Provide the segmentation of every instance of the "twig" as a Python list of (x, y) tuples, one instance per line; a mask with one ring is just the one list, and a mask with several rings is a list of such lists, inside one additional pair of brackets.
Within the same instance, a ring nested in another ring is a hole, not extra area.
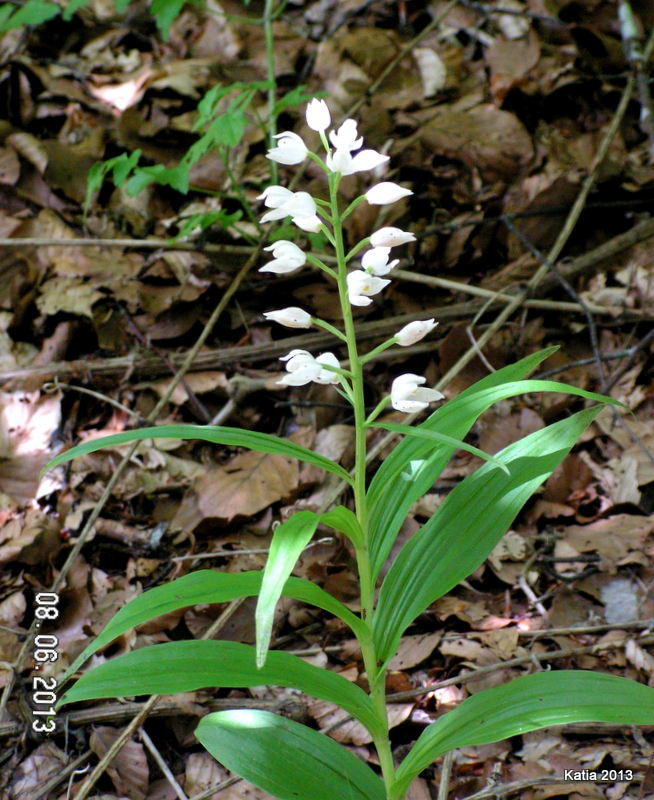
[(570, 791), (569, 781), (565, 781), (560, 777), (555, 777), (543, 776), (501, 784), (497, 784), (491, 787), (486, 788), (467, 797), (466, 800), (497, 800), (506, 796), (519, 793), (522, 794), (525, 789), (529, 789), (533, 787), (556, 784), (566, 784), (566, 794)]
[(454, 750), (449, 750), (444, 756), (442, 762), (441, 767), (437, 800), (447, 800), (449, 793), (449, 785), (454, 754)]
[(172, 773), (170, 769), (151, 739), (145, 730), (142, 727), (139, 732), (139, 736), (159, 767), (164, 776), (175, 793), (179, 800), (190, 800), (187, 796)]

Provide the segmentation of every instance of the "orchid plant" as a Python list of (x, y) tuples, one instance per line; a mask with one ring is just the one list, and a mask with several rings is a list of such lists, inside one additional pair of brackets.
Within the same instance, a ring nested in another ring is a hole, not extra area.
[[(412, 233), (385, 226), (348, 248), (343, 223), (360, 203), (386, 205), (411, 195), (409, 190), (389, 181), (378, 182), (344, 208), (338, 190), (348, 175), (384, 169), (389, 157), (363, 146), (356, 121), (347, 119), (334, 131), (326, 102), (315, 98), (306, 109), (306, 123), (318, 136), (325, 153), (319, 156), (294, 132), (279, 133), (267, 157), (289, 167), (309, 159), (326, 175), (328, 201), (274, 184), (259, 195), (266, 208), (262, 223), (290, 218), (301, 231), (322, 232), (336, 255), (334, 268), (291, 241), (279, 240), (267, 247), (273, 259), (259, 271), (283, 275), (311, 265), (337, 284), (342, 315), (340, 329), (296, 306), (265, 312), (265, 318), (290, 328), (321, 328), (335, 337), (335, 347), (346, 349), (347, 362), (330, 351), (315, 355), (296, 348), (283, 357), (282, 386), (330, 385), (353, 407), (356, 458), (352, 474), (334, 461), (290, 441), (266, 434), (226, 427), (182, 425), (147, 428), (88, 442), (57, 456), (48, 467), (98, 449), (139, 439), (190, 438), (294, 457), (326, 469), (352, 489), (352, 506), (339, 505), (324, 513), (302, 510), (275, 527), (265, 570), (233, 574), (203, 569), (145, 592), (122, 608), (68, 669), (65, 679), (75, 674), (83, 662), (127, 630), (170, 611), (200, 603), (220, 603), (257, 595), (255, 647), (227, 641), (175, 641), (141, 648), (98, 665), (81, 675), (60, 700), (60, 705), (89, 699), (187, 691), (209, 687), (289, 686), (336, 705), (367, 728), (376, 751), (380, 775), (334, 739), (298, 722), (263, 710), (241, 709), (211, 713), (201, 720), (195, 735), (211, 754), (233, 772), (282, 800), (402, 800), (414, 778), (443, 754), (458, 747), (483, 744), (547, 726), (582, 720), (654, 725), (654, 689), (610, 674), (580, 670), (533, 671), (499, 687), (475, 693), (449, 713), (438, 714), (398, 765), (390, 739), (385, 688), (387, 671), (405, 630), (432, 604), (478, 568), (502, 537), (526, 501), (553, 472), (610, 399), (557, 382), (525, 379), (555, 348), (538, 352), (491, 374), (441, 405), (419, 425), (404, 425), (383, 414), (389, 407), (402, 414), (420, 412), (446, 398), (421, 376), (406, 372), (395, 377), (389, 391), (369, 414), (364, 404), (364, 368), (373, 356), (393, 346), (408, 347), (434, 331), (435, 319), (413, 321), (367, 353), (357, 343), (354, 308), (369, 306), (388, 284), (399, 259), (390, 257), (394, 248), (416, 240)], [(358, 640), (368, 691), (330, 669), (321, 669), (292, 654), (270, 648), (274, 609), (282, 594), (313, 605), (339, 618)], [(462, 441), (480, 415), (496, 402), (525, 392), (567, 392), (596, 403), (529, 435), (491, 456)], [(356, 557), (361, 600), (351, 608), (311, 582), (290, 574), (320, 524), (330, 527), (347, 540)], [(429, 520), (388, 560), (397, 535), (413, 504), (432, 486), (455, 450), (471, 451), (485, 462), (450, 493)], [(367, 483), (366, 441), (373, 428), (384, 428), (403, 437)]]

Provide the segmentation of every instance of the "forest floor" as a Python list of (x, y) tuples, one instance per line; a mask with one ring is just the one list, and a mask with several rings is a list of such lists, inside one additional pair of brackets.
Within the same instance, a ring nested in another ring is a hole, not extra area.
[[(282, 435), (351, 466), (353, 456), (352, 415), (332, 386), (282, 387), (279, 357), (293, 348), (334, 348), (329, 333), (288, 332), (264, 319), (263, 311), (297, 305), (334, 323), (339, 314), (336, 292), (315, 269), (282, 276), (259, 275), (268, 235), (292, 230), (260, 225), (260, 194), (272, 181), (266, 131), (269, 98), (263, 1), (163, 5), (167, 20), (137, 2), (118, 13), (110, 2), (96, 0), (38, 25), (8, 29), (0, 35), (0, 661), (2, 800), (79, 797), (151, 800), (269, 797), (230, 774), (199, 747), (192, 730), (207, 711), (247, 704), (292, 714), (323, 730), (337, 720), (335, 707), (277, 688), (198, 691), (167, 697), (142, 716), (145, 700), (88, 702), (60, 710), (53, 735), (39, 735), (31, 702), (34, 675), (56, 679), (124, 603), (147, 589), (203, 567), (238, 572), (264, 567), (272, 524), (296, 508), (318, 509), (334, 487), (323, 471), (282, 458), (190, 441), (144, 441), (126, 462), (124, 446), (88, 454), (38, 478), (49, 458), (76, 443), (149, 423), (219, 424)], [(367, 402), (374, 406), (400, 371), (424, 375), (450, 398), (480, 378), (541, 348), (559, 346), (538, 373), (622, 401), (631, 411), (605, 411), (518, 517), (484, 566), (420, 616), (402, 640), (388, 687), (394, 751), (399, 758), (431, 720), (472, 693), (535, 669), (567, 667), (608, 671), (654, 685), (654, 424), (654, 218), (654, 133), (647, 37), (654, 28), (654, 7), (646, 0), (631, 3), (643, 37), (625, 42), (615, 0), (377, 0), (300, 0), (287, 4), (273, 24), (278, 129), (315, 137), (303, 121), (306, 99), (323, 92), (335, 121), (355, 117), (367, 146), (391, 155), (389, 179), (412, 189), (414, 195), (391, 206), (360, 205), (345, 225), (350, 242), (390, 224), (415, 233), (386, 292), (356, 314), (362, 335), (372, 347), (412, 319), (436, 318), (440, 327), (413, 347), (388, 350), (367, 366)], [(455, 752), (448, 798), (654, 798), (654, 746), (639, 729), (574, 724)], [(285, 598), (277, 615), (273, 643), (360, 682), (363, 667), (355, 643), (327, 615)], [(491, 453), (584, 405), (566, 394), (534, 394), (500, 402), (480, 418), (468, 441)], [(321, 530), (295, 570), (357, 610), (354, 563), (345, 542)], [(94, 658), (95, 663), (148, 644), (202, 636), (225, 608), (205, 605), (167, 615), (126, 634)], [(411, 509), (400, 540), (414, 532), (479, 461), (459, 450), (428, 494)], [(31, 645), (37, 592), (57, 592), (60, 614), (42, 633), (56, 642), (57, 660), (36, 673)], [(217, 637), (253, 642), (253, 601), (232, 608)], [(197, 103), (216, 85), (226, 92), (213, 98), (223, 126), (202, 153), (188, 150), (208, 129)], [(351, 722), (331, 734), (373, 765), (376, 757), (365, 729)], [(317, 171), (280, 167), (277, 182), (324, 194)], [(411, 800), (437, 797), (441, 769), (439, 761), (410, 787)], [(562, 782), (569, 769), (605, 771), (599, 779)], [(355, 175), (343, 182), (350, 199), (365, 190), (368, 176)], [(114, 759), (105, 754), (122, 736), (126, 744)], [(303, 240), (320, 252), (320, 236)]]

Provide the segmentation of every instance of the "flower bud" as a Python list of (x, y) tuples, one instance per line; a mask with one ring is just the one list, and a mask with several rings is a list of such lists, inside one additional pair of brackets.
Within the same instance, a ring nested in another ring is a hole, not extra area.
[(373, 247), (393, 247), (417, 240), (415, 235), (395, 227), (384, 227), (372, 234), (370, 240)]
[(400, 346), (409, 346), (421, 340), (438, 325), (433, 319), (422, 321), (412, 321), (402, 328), (394, 337)]
[(290, 328), (311, 328), (311, 316), (305, 311), (297, 307), (288, 307), (283, 309), (269, 312), (264, 312), (263, 316), (268, 320), (273, 321)]
[(309, 127), (316, 132), (321, 132), (326, 130), (331, 124), (331, 118), (328, 106), (324, 100), (314, 98), (309, 103), (306, 110), (306, 120)]
[(382, 182), (370, 188), (365, 194), (366, 199), (370, 204), (379, 205), (384, 205), (393, 203), (414, 193), (410, 190), (406, 189), (392, 182)]

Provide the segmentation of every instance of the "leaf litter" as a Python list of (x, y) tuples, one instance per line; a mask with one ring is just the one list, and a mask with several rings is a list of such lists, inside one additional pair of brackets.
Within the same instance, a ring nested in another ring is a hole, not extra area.
[[(211, 226), (176, 249), (167, 242), (193, 214), (236, 208), (225, 166), (209, 151), (191, 168), (189, 194), (151, 184), (134, 196), (109, 181), (96, 187), (85, 215), (88, 171), (95, 162), (140, 148), (142, 164), (174, 168), (195, 138), (196, 103), (211, 86), (266, 79), (262, 30), (241, 21), (242, 4), (211, 2), (183, 7), (165, 44), (140, 10), (127, 22), (101, 2), (25, 34), (3, 33), (0, 48), (13, 56), (0, 67), (0, 236), (66, 242), (3, 247), (0, 292), (0, 662), (13, 663), (32, 617), (33, 596), (51, 585), (124, 450), (91, 454), (39, 482), (38, 471), (61, 446), (124, 429), (148, 416), (172, 379), (176, 354), (186, 353), (251, 250), (252, 223), (242, 219), (239, 229)], [(362, 206), (346, 222), (352, 240), (373, 226), (410, 220), (419, 241), (402, 265), (419, 280), (398, 282), (382, 314), (441, 313), (440, 340), (401, 355), (435, 381), (475, 342), (486, 299), (474, 306), (469, 291), (509, 291), (532, 276), (539, 259), (502, 221), (510, 213), (526, 239), (543, 253), (552, 245), (610, 124), (629, 66), (621, 52), (616, 4), (505, 0), (497, 9), (459, 2), (425, 35), (426, 26), (446, 9), (443, 2), (370, 3), (317, 1), (289, 5), (274, 27), (280, 94), (302, 83), (308, 93), (324, 91), (343, 118), (355, 105), (370, 145), (391, 154), (416, 195), (381, 219)], [(398, 758), (426, 724), (473, 692), (530, 668), (553, 650), (575, 651), (562, 661), (653, 682), (654, 664), (646, 621), (654, 617), (651, 570), (654, 497), (651, 310), (653, 245), (651, 235), (583, 263), (570, 277), (577, 298), (607, 310), (593, 317), (613, 396), (631, 407), (619, 423), (606, 412), (518, 518), (483, 567), (421, 616), (403, 639), (388, 679), (393, 742)], [(262, 568), (273, 522), (297, 507), (318, 509), (335, 485), (322, 471), (284, 459), (198, 443), (141, 443), (62, 586), (61, 665), (69, 663), (119, 607), (143, 590), (202, 566), (237, 571)], [(156, 421), (207, 423), (228, 411), (228, 425), (280, 433), (349, 466), (352, 456), (352, 420), (329, 386), (283, 395), (273, 386), (280, 364), (267, 352), (278, 336), (261, 318), (262, 300), (271, 294), (337, 315), (328, 287), (307, 274), (271, 284), (249, 276), (191, 368)], [(521, 797), (654, 797), (650, 744), (621, 730), (572, 728), (524, 735), (512, 743), (464, 748), (455, 754), (449, 796), (466, 797), (490, 784), (524, 781)], [(634, 100), (598, 171), (596, 185), (559, 266), (563, 271), (645, 219), (654, 179), (638, 101)], [(488, 373), (546, 344), (561, 345), (543, 369), (564, 368), (554, 378), (602, 391), (584, 314), (555, 305), (574, 299), (551, 282), (540, 307), (525, 307), (447, 386), (448, 397)], [(52, 798), (67, 796), (63, 771), (81, 751), (100, 757), (129, 717), (106, 724), (71, 723), (75, 739), (22, 740), (25, 714), (15, 690), (5, 710), (9, 755), (2, 780), (3, 797), (24, 798), (53, 778)], [(362, 660), (341, 626), (312, 609), (285, 600), (275, 618), (274, 646), (296, 651), (365, 686)], [(227, 778), (226, 771), (195, 748), (189, 714), (149, 719), (144, 728), (189, 798)], [(494, 406), (473, 430), (471, 443), (491, 452), (578, 406), (570, 397), (529, 395)], [(169, 798), (173, 791), (145, 744), (132, 738), (96, 788), (94, 797)], [(146, 644), (202, 635), (225, 608), (209, 606), (169, 615), (129, 633), (94, 658), (101, 660)], [(317, 581), (354, 609), (352, 552), (333, 536), (305, 551), (295, 573)], [(251, 204), (268, 176), (261, 131), (250, 124), (229, 165)], [(324, 703), (295, 697), (306, 718), (366, 759), (373, 759), (365, 731)], [(478, 461), (459, 452), (406, 522), (405, 533), (416, 530)], [(566, 769), (632, 768), (644, 784), (549, 784)], [(187, 712), (231, 697), (285, 703), (283, 692), (189, 692)], [(251, 604), (245, 603), (220, 635), (252, 641)], [(394, 366), (392, 351), (370, 367), (369, 390), (373, 405)], [(438, 763), (410, 789), (415, 800), (436, 794)], [(75, 243), (87, 239), (144, 239), (145, 248)], [(241, 782), (216, 796), (266, 796)], [(645, 24), (653, 22), (645, 3), (633, 6)], [(373, 307), (360, 315), (374, 324), (382, 313)], [(234, 392), (235, 375), (254, 388)], [(253, 100), (257, 113), (266, 114), (263, 94)], [(290, 106), (281, 119), (295, 122), (298, 111)], [(247, 348), (264, 345), (252, 361)]]

